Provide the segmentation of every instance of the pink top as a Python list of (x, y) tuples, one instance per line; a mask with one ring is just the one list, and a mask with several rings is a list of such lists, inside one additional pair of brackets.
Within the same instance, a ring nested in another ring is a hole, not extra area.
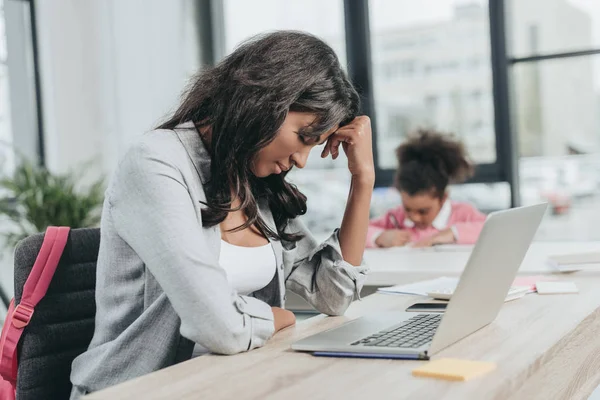
[[(402, 206), (396, 208), (388, 211), (385, 215), (371, 220), (369, 226), (367, 237), (367, 247), (371, 248), (376, 247), (375, 240), (384, 230), (394, 229), (402, 229), (411, 232), (411, 242), (415, 242), (429, 237), (445, 229), (450, 228), (454, 231), (456, 238), (456, 243), (461, 244), (471, 244), (475, 243), (484, 224), (486, 216), (469, 203), (454, 202), (447, 199), (430, 227), (422, 229), (416, 228), (412, 222), (408, 219)], [(394, 217), (399, 224), (399, 228), (395, 224)]]

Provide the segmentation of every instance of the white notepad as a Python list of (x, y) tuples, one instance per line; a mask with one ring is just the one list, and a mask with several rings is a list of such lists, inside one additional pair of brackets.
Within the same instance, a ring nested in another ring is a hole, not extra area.
[(579, 253), (556, 255), (548, 257), (547, 263), (554, 269), (560, 272), (570, 272), (582, 270), (600, 270), (600, 252), (586, 252), (584, 253)]
[[(439, 278), (416, 282), (415, 283), (379, 288), (378, 293), (390, 294), (413, 295), (427, 296), (442, 299), (449, 299), (451, 295), (446, 298), (433, 295), (434, 292), (444, 292), (450, 290), (453, 292), (458, 283), (458, 278), (452, 277), (441, 277)], [(527, 294), (533, 292), (529, 286), (513, 286), (507, 295), (505, 301), (509, 301), (517, 299)]]
[(398, 285), (387, 287), (379, 288), (377, 292), (392, 294), (419, 295), (427, 297), (427, 293), (436, 289), (456, 286), (458, 282), (458, 278), (452, 277), (442, 277), (434, 279), (422, 281), (409, 284)]
[(538, 294), (575, 294), (579, 292), (577, 287), (574, 282), (555, 281), (545, 281), (543, 282), (537, 282), (536, 287)]

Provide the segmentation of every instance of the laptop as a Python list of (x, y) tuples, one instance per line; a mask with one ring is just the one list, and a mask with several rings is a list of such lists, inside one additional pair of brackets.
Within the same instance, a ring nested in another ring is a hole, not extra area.
[(308, 337), (293, 344), (292, 350), (312, 352), (316, 355), (370, 358), (426, 359), (492, 322), (498, 314), (547, 208), (547, 203), (521, 207), (491, 213), (487, 218), (454, 292), (444, 313), (421, 313), (398, 311), (379, 312), (364, 316), (333, 329)]

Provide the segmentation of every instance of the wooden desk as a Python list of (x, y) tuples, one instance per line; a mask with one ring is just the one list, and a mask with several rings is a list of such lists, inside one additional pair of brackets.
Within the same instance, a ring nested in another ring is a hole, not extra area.
[(234, 356), (204, 356), (87, 396), (88, 400), (141, 398), (146, 400), (159, 399), (339, 399), (586, 399), (600, 382), (600, 281), (600, 273), (578, 273), (567, 277), (579, 285), (580, 295), (544, 296), (533, 294), (504, 305), (498, 317), (493, 323), (445, 350), (434, 357), (453, 357), (496, 362), (497, 370), (483, 377), (469, 382), (450, 382), (411, 377), (411, 370), (422, 362), (410, 361), (320, 358), (290, 350), (290, 343), (306, 336), (336, 326), (367, 313), (389, 309), (404, 309), (418, 298), (407, 296), (373, 295), (352, 304), (345, 317), (329, 318), (320, 316), (309, 319), (279, 333), (263, 348)]

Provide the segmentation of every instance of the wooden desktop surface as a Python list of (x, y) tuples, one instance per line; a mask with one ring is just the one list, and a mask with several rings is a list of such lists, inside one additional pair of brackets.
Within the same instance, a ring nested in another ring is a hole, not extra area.
[(411, 370), (424, 362), (416, 361), (323, 358), (292, 351), (290, 345), (301, 338), (337, 326), (362, 315), (384, 310), (402, 310), (420, 299), (416, 297), (374, 294), (352, 304), (344, 317), (316, 316), (276, 334), (265, 347), (235, 356), (203, 356), (87, 396), (88, 400), (137, 398), (146, 399), (338, 399), (586, 399), (600, 382), (600, 273), (587, 272), (560, 276), (559, 279), (575, 281), (581, 292), (576, 295), (528, 295), (524, 298), (506, 303), (493, 323), (437, 354), (434, 358), (447, 357), (496, 362), (497, 369), (485, 376), (468, 382), (451, 382), (411, 376)]

